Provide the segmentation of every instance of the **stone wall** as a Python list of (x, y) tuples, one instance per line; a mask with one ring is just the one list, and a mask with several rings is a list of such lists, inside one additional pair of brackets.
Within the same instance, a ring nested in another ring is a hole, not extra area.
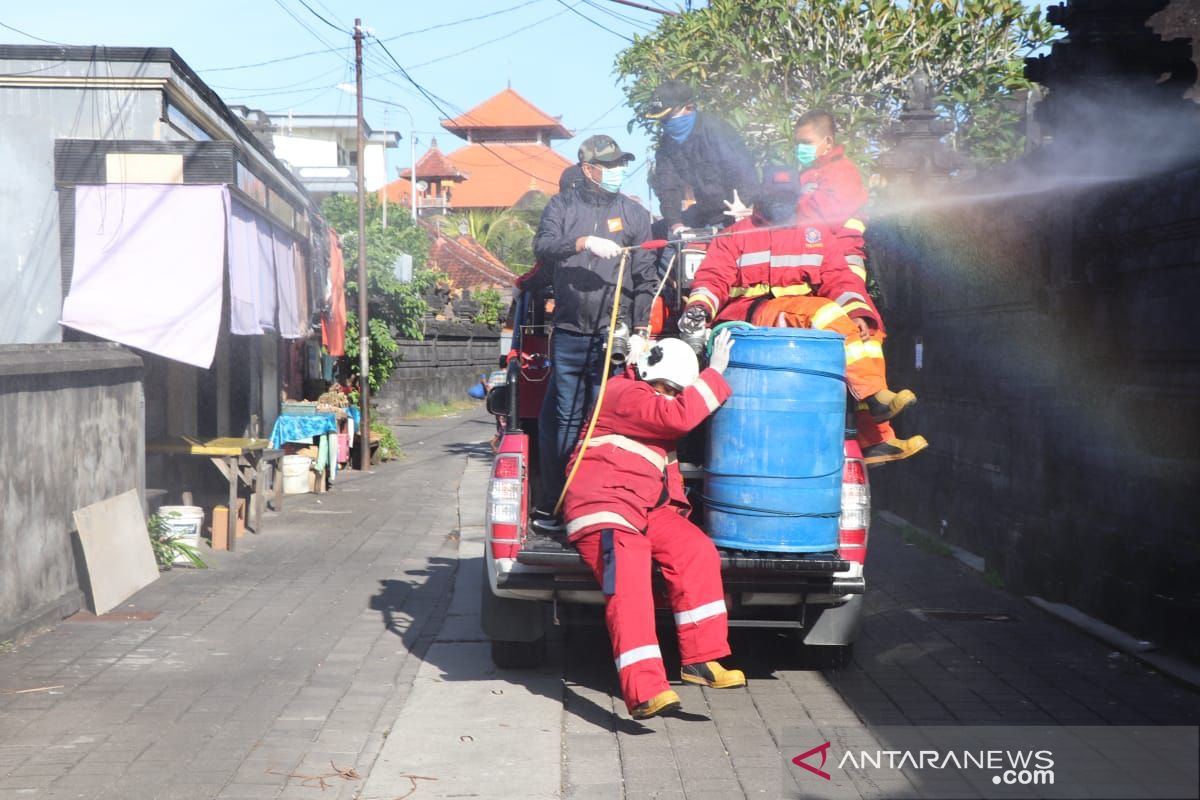
[(0, 612), (0, 642), (55, 623), (83, 606), (74, 541), (72, 511), (136, 488), (144, 496), (144, 420), (141, 359), (115, 344), (0, 345)]
[(453, 322), (429, 322), (423, 340), (403, 340), (397, 366), (388, 382), (374, 397), (374, 412), (378, 421), (394, 424), (426, 402), (442, 403), (467, 399), (466, 391), (477, 381), (480, 374), (488, 374), (499, 367), (499, 331), (487, 326)]
[(915, 389), (921, 403), (896, 421), (901, 435), (924, 434), (932, 447), (909, 461), (871, 470), (876, 508), (894, 511), (918, 526), (979, 554), (1009, 590), (1069, 604), (1143, 638), (1200, 658), (1194, 622), (1200, 615), (1200, 527), (1196, 523), (1200, 477), (1200, 350), (1192, 326), (1200, 290), (1200, 166), (1194, 159), (1166, 173), (1113, 182), (1056, 181), (1050, 154), (941, 191), (936, 209), (876, 219), (869, 236), (869, 261), (883, 288), (890, 385)]

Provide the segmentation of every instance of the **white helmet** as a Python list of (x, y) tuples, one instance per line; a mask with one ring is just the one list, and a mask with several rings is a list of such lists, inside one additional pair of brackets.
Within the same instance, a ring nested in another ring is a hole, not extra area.
[(698, 359), (691, 347), (679, 339), (670, 338), (656, 341), (648, 345), (637, 359), (636, 366), (641, 379), (648, 382), (662, 381), (681, 391), (694, 383), (699, 374)]

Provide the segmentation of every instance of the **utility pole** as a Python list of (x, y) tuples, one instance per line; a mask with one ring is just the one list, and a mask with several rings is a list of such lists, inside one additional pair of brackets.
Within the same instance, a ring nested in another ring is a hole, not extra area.
[(357, 145), (356, 170), (358, 210), (358, 318), (360, 361), (359, 387), (361, 420), (359, 462), (359, 470), (367, 471), (370, 464), (370, 410), (368, 307), (368, 287), (366, 263), (364, 173), (364, 155), (365, 145), (363, 111), (362, 45), (364, 35), (360, 19), (356, 17), (354, 30), (355, 50), (357, 116)]

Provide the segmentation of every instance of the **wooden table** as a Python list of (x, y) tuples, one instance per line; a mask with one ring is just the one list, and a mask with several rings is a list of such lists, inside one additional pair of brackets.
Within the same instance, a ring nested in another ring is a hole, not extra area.
[[(268, 462), (278, 461), (284, 451), (270, 448), (270, 443), (267, 439), (224, 437), (204, 440), (195, 437), (181, 436), (170, 440), (147, 443), (146, 453), (206, 457), (229, 481), (228, 530), (228, 549), (236, 550), (237, 499), (239, 479), (251, 490), (254, 503), (254, 519), (253, 530), (256, 535), (261, 532), (261, 516), (265, 492), (265, 467)], [(282, 482), (277, 463), (274, 484), (274, 506), (277, 511), (282, 509)]]

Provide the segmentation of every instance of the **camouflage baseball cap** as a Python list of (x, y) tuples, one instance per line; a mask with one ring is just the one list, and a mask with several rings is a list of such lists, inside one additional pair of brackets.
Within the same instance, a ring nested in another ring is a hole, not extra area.
[(603, 164), (626, 163), (635, 159), (634, 155), (623, 150), (612, 137), (605, 135), (594, 135), (583, 141), (578, 151), (579, 163), (598, 163)]

